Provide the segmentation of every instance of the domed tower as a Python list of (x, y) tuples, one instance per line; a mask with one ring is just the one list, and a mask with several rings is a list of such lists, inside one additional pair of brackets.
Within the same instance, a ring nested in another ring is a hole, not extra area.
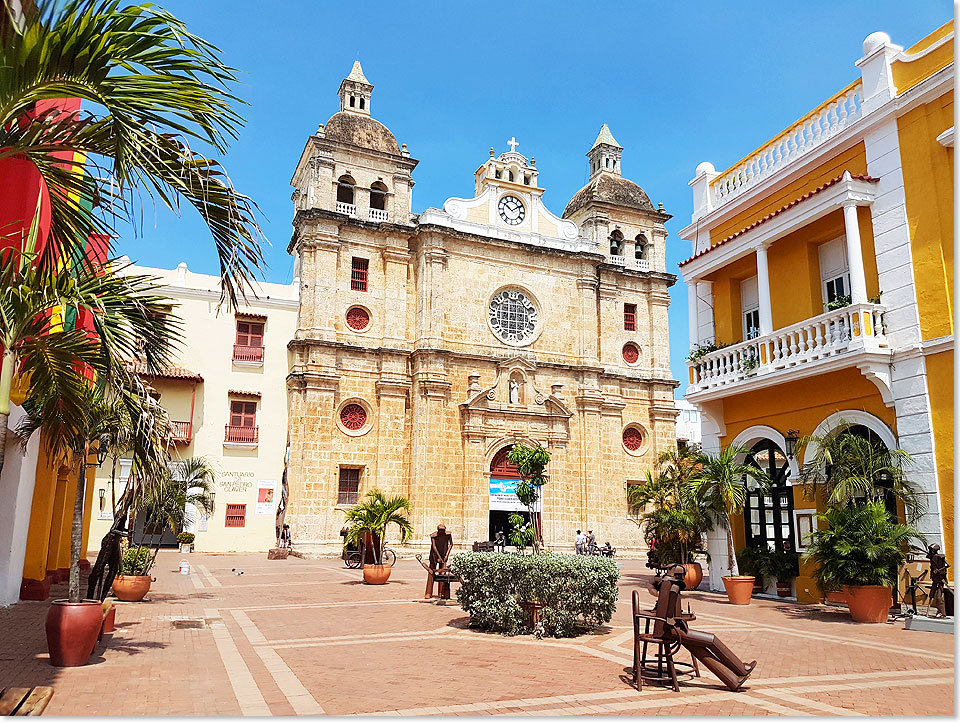
[(371, 117), (372, 84), (368, 81), (358, 60), (339, 88), (340, 109), (309, 138), (291, 182), (296, 189), (292, 195), (297, 212), (318, 209), (330, 211), (361, 221), (409, 224), (411, 213), (411, 191), (414, 184), (411, 173), (417, 163), (384, 125)]
[(640, 186), (621, 176), (621, 158), (623, 149), (614, 138), (607, 125), (603, 124), (594, 144), (588, 152), (590, 181), (573, 196), (563, 214), (563, 218), (572, 220), (578, 225), (582, 236), (596, 243), (611, 264), (634, 270), (665, 272), (665, 223), (671, 216), (661, 208), (655, 209), (648, 195)]

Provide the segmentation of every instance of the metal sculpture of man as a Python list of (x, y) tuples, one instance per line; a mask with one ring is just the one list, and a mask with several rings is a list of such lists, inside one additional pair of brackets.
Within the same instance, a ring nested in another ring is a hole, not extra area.
[(934, 606), (937, 610), (937, 616), (942, 617), (947, 615), (945, 600), (946, 592), (951, 591), (947, 587), (947, 570), (950, 566), (941, 550), (939, 544), (933, 544), (928, 547), (926, 556), (930, 561), (930, 573), (931, 585), (928, 606)]
[[(450, 574), (447, 566), (453, 545), (453, 538), (451, 533), (447, 532), (445, 527), (442, 523), (437, 525), (437, 531), (430, 535), (431, 548), (428, 560), (428, 564), (424, 564), (419, 554), (417, 558), (427, 571), (427, 579), (424, 599), (430, 599), (434, 596), (433, 592), (435, 575)], [(450, 598), (450, 585), (448, 581), (437, 581), (437, 597), (445, 600)]]

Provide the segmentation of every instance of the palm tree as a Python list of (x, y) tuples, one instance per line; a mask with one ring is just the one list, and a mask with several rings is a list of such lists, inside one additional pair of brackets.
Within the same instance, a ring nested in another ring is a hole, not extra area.
[[(110, 382), (128, 377), (123, 362), (141, 356), (152, 369), (169, 362), (182, 323), (170, 313), (170, 301), (159, 296), (152, 278), (141, 275), (126, 275), (124, 267), (110, 261), (96, 270), (81, 264), (51, 273), (31, 261), (31, 254), (25, 251), (16, 259), (0, 265), (0, 348), (4, 357), (0, 373), (0, 439), (5, 438), (9, 418), (12, 387), (15, 380), (26, 386), (28, 396), (36, 394), (48, 399), (59, 398), (61, 404), (76, 407), (84, 402), (89, 373)], [(94, 333), (53, 324), (52, 315), (66, 306), (90, 311)], [(0, 443), (0, 471), (4, 461), (4, 445)]]
[[(34, 4), (3, 0), (4, 34), (0, 56), (0, 162), (12, 157), (34, 163), (46, 185), (50, 210), (49, 239), (40, 257), (40, 265), (51, 270), (59, 258), (83, 257), (86, 240), (92, 233), (109, 235), (117, 219), (136, 223), (141, 197), (178, 212), (181, 201), (194, 207), (211, 231), (219, 258), (223, 300), (234, 307), (263, 261), (255, 202), (236, 191), (219, 163), (208, 158), (192, 145), (222, 154), (245, 122), (233, 106), (240, 102), (229, 89), (236, 80), (235, 70), (223, 64), (218, 48), (189, 32), (182, 21), (152, 4), (121, 6), (118, 0), (69, 0)], [(75, 114), (62, 112), (46, 101), (76, 97), (91, 104)]]
[(401, 543), (406, 542), (413, 533), (413, 528), (407, 516), (411, 508), (410, 502), (405, 496), (388, 497), (380, 490), (376, 488), (367, 492), (363, 501), (346, 511), (346, 521), (350, 524), (345, 543), (361, 546), (368, 532), (372, 538), (373, 550), (375, 564), (382, 564), (387, 529), (391, 524), (399, 527)]
[(763, 488), (770, 482), (766, 473), (753, 464), (745, 463), (739, 460), (749, 454), (749, 449), (739, 445), (730, 445), (717, 454), (706, 454), (703, 458), (702, 467), (697, 475), (696, 482), (697, 493), (704, 506), (705, 513), (726, 529), (729, 576), (736, 576), (738, 572), (730, 519), (730, 515), (742, 512), (746, 501), (746, 481), (748, 477), (753, 479)]
[(809, 459), (805, 459), (800, 475), (812, 495), (822, 489), (828, 506), (846, 506), (877, 501), (884, 502), (895, 500), (902, 501), (908, 523), (915, 524), (926, 510), (925, 498), (918, 486), (907, 478), (906, 469), (911, 463), (911, 456), (901, 449), (889, 449), (880, 441), (870, 439), (853, 431), (854, 424), (841, 419), (835, 429), (823, 436), (807, 436), (799, 440), (797, 447), (801, 452), (814, 442), (817, 446), (816, 453)]

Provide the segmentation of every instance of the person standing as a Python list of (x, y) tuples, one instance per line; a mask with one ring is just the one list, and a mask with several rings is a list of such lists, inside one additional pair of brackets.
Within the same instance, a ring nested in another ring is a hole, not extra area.
[(581, 556), (584, 552), (584, 549), (586, 541), (586, 536), (579, 528), (576, 533), (576, 539), (575, 544), (576, 554)]
[(585, 553), (590, 554), (595, 554), (597, 546), (595, 537), (592, 530), (588, 530), (585, 541)]

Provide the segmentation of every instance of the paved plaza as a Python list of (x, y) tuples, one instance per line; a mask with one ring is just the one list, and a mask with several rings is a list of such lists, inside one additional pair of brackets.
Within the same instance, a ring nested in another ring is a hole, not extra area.
[[(744, 660), (758, 659), (758, 667), (741, 693), (729, 693), (710, 672), (681, 684), (681, 694), (659, 688), (634, 689), (619, 679), (631, 662), (630, 591), (652, 577), (641, 561), (623, 561), (618, 609), (609, 626), (577, 639), (509, 638), (468, 629), (466, 614), (457, 606), (440, 606), (423, 600), (425, 573), (415, 560), (399, 560), (388, 586), (364, 586), (359, 571), (345, 569), (339, 559), (268, 561), (264, 555), (182, 555), (163, 551), (153, 572), (157, 580), (145, 603), (118, 603), (116, 633), (107, 636), (87, 667), (58, 669), (49, 665), (43, 631), (46, 602), (25, 602), (0, 610), (0, 687), (52, 685), (56, 690), (47, 715), (317, 715), (390, 714), (407, 715), (845, 715), (952, 715), (954, 707), (953, 636), (903, 630), (902, 622), (879, 625), (853, 625), (845, 610), (812, 607), (764, 599), (742, 608), (728, 604), (725, 596), (703, 591), (683, 595), (698, 618), (693, 627), (715, 633)], [(189, 577), (176, 573), (181, 557), (193, 564)], [(56, 597), (66, 596), (62, 585), (53, 589)]]

